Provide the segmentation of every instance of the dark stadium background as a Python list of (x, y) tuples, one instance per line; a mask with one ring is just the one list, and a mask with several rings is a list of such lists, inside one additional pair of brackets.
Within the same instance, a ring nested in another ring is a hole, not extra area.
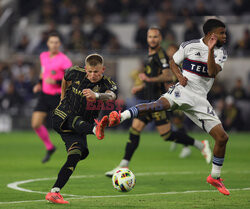
[[(0, 132), (7, 132), (19, 129), (30, 129), (30, 117), (37, 98), (32, 92), (32, 88), (38, 80), (38, 74), (40, 70), (39, 54), (47, 49), (46, 44), (46, 38), (50, 32), (59, 32), (63, 41), (63, 50), (72, 60), (74, 64), (82, 64), (84, 57), (91, 52), (101, 53), (105, 57), (106, 73), (115, 79), (119, 86), (119, 99), (124, 100), (127, 105), (135, 104), (136, 100), (129, 94), (133, 81), (130, 74), (140, 68), (146, 53), (146, 33), (148, 26), (157, 25), (161, 27), (163, 36), (162, 46), (166, 49), (171, 44), (179, 44), (184, 41), (201, 37), (202, 33), (201, 26), (205, 19), (211, 16), (216, 16), (226, 23), (228, 30), (228, 42), (226, 46), (229, 58), (222, 73), (217, 79), (208, 97), (228, 130), (239, 131), (250, 130), (250, 124), (248, 119), (250, 115), (250, 26), (250, 1), (246, 0), (212, 0), (208, 1), (196, 0), (111, 0), (17, 0), (1, 0), (0, 5), (0, 127)], [(189, 130), (196, 128), (187, 120)]]

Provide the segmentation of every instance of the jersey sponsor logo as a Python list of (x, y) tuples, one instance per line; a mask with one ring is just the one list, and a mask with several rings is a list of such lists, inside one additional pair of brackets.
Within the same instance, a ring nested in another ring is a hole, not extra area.
[(208, 74), (207, 67), (207, 63), (198, 61), (192, 60), (186, 58), (183, 63), (183, 70), (185, 70), (192, 73), (196, 74), (200, 76), (207, 77), (211, 77)]
[(82, 97), (84, 97), (83, 92), (82, 91), (77, 89), (73, 87), (72, 88), (73, 93), (74, 93)]
[(56, 74), (56, 71), (55, 70), (51, 70), (51, 74), (54, 75)]

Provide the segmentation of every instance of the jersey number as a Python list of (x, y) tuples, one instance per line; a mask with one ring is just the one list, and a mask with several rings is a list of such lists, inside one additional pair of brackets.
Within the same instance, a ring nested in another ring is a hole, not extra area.
[(210, 110), (210, 107), (207, 107), (207, 113), (212, 115), (215, 116), (214, 110), (211, 108)]

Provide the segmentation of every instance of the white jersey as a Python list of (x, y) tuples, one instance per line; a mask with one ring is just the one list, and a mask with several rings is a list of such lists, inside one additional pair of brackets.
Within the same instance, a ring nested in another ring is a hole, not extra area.
[[(204, 97), (206, 97), (214, 82), (214, 78), (209, 76), (207, 70), (208, 50), (208, 46), (203, 42), (203, 38), (199, 39), (195, 39), (190, 41), (184, 42), (180, 45), (179, 50), (174, 54), (173, 58), (176, 64), (179, 65), (182, 63), (183, 75), (188, 78), (188, 80), (186, 88)], [(215, 63), (220, 65), (222, 69), (224, 64), (227, 59), (227, 55), (226, 51), (222, 48), (217, 48), (215, 47), (214, 51)]]

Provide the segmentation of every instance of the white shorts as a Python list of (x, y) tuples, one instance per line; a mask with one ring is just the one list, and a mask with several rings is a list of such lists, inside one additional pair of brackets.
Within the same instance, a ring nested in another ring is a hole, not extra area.
[(169, 101), (172, 110), (177, 109), (182, 111), (197, 125), (208, 133), (209, 133), (212, 128), (221, 123), (220, 119), (218, 117), (210, 104), (207, 99), (191, 91), (179, 84), (177, 84), (169, 88), (168, 92), (161, 96), (165, 98)]

